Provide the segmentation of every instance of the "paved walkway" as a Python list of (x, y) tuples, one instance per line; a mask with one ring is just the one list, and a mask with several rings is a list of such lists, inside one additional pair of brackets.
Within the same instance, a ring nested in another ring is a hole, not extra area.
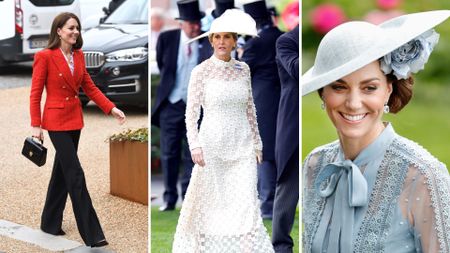
[(61, 236), (56, 236), (46, 233), (45, 233), (40, 230), (29, 228), (29, 227), (4, 220), (0, 220), (0, 235), (4, 236), (20, 241), (32, 244), (36, 246), (47, 250), (54, 251), (70, 253), (114, 253), (113, 251), (102, 248), (95, 248), (87, 247), (83, 245), (78, 242), (66, 239)]

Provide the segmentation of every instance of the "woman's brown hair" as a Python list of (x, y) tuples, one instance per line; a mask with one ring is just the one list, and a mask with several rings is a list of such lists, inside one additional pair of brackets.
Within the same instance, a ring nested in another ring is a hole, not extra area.
[(392, 82), (392, 92), (389, 99), (388, 104), (391, 113), (396, 113), (400, 111), (403, 107), (407, 105), (412, 97), (413, 93), (413, 88), (414, 80), (412, 76), (406, 79), (398, 80), (393, 74), (389, 74), (385, 76), (387, 77), (387, 82)]
[(61, 29), (66, 23), (70, 18), (74, 18), (77, 21), (79, 28), (80, 33), (75, 44), (71, 47), (74, 49), (78, 49), (82, 48), (83, 42), (83, 40), (81, 34), (81, 24), (79, 19), (75, 14), (68, 12), (63, 12), (56, 16), (53, 21), (50, 32), (48, 45), (47, 46), (48, 49), (53, 49), (59, 47), (61, 43), (60, 38), (57, 32), (58, 28)]

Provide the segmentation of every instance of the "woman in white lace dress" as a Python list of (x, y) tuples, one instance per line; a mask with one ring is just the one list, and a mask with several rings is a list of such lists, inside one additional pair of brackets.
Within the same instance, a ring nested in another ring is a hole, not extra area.
[[(202, 36), (208, 36), (214, 50), (213, 56), (196, 67), (192, 72), (188, 90), (188, 97), (186, 113), (187, 134), (189, 145), (195, 165), (181, 211), (173, 244), (173, 252), (192, 253), (204, 252), (219, 253), (241, 252), (250, 253), (262, 253), (273, 252), (273, 248), (261, 218), (256, 186), (257, 182), (256, 162), (261, 160), (262, 143), (259, 135), (251, 88), (249, 66), (232, 58), (231, 53), (236, 44), (237, 34), (256, 35), (256, 26), (251, 17), (239, 10), (229, 10), (213, 22), (210, 31)], [(203, 107), (203, 116), (200, 129), (197, 127), (201, 109)]]

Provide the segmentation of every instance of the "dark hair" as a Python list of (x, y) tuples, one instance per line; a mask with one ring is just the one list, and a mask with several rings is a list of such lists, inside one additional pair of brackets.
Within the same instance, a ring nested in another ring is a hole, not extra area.
[[(392, 92), (388, 101), (388, 105), (391, 113), (397, 113), (407, 105), (411, 99), (413, 94), (413, 89), (414, 79), (412, 76), (406, 79), (398, 80), (395, 75), (391, 74), (386, 75), (388, 82), (392, 82)], [(318, 91), (319, 96), (322, 97), (323, 89), (321, 87)]]
[(396, 113), (400, 111), (404, 107), (408, 104), (412, 97), (413, 93), (413, 89), (414, 79), (412, 76), (406, 79), (399, 80), (392, 74), (386, 75), (388, 82), (392, 82), (392, 92), (389, 99), (388, 103), (391, 113)]
[(78, 49), (82, 48), (83, 42), (83, 40), (81, 34), (81, 24), (79, 19), (75, 14), (68, 12), (62, 12), (54, 18), (51, 28), (47, 48), (49, 49), (53, 49), (59, 47), (60, 47), (61, 41), (60, 43), (60, 38), (57, 32), (58, 28), (61, 29), (66, 23), (69, 19), (74, 18), (77, 22), (79, 26), (80, 33), (75, 44), (73, 45), (73, 49)]

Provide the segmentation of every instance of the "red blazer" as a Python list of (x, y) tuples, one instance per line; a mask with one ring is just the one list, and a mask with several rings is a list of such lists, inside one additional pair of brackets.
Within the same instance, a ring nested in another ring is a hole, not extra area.
[[(57, 131), (78, 130), (84, 127), (81, 103), (78, 97), (80, 86), (91, 100), (92, 100), (103, 110), (105, 114), (109, 114), (111, 110), (115, 105), (107, 98), (103, 94), (95, 85), (86, 70), (84, 56), (81, 50), (74, 50), (73, 56), (74, 64), (74, 72), (72, 77), (69, 67), (61, 50), (57, 49), (45, 49), (35, 54), (34, 58), (30, 102), (31, 126), (39, 126), (46, 130)], [(46, 100), (41, 118), (41, 100), (44, 87), (46, 87)]]

